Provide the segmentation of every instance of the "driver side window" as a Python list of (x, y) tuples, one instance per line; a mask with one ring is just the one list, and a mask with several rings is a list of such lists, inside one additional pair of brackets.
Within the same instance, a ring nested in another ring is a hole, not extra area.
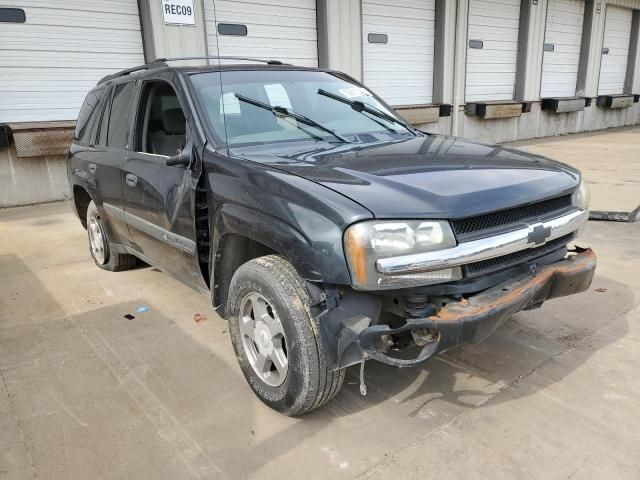
[(186, 119), (175, 91), (168, 83), (161, 81), (151, 81), (143, 83), (138, 122), (138, 137), (136, 150), (140, 152), (166, 156), (172, 156), (181, 152), (186, 143)]

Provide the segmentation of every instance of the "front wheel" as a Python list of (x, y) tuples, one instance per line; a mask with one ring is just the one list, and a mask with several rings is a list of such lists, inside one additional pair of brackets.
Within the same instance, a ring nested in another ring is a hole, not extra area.
[(344, 370), (329, 371), (326, 364), (324, 351), (319, 332), (310, 312), (308, 295), (304, 284), (291, 264), (280, 256), (271, 255), (252, 260), (244, 264), (235, 273), (230, 284), (228, 304), (229, 329), (234, 349), (244, 376), (255, 393), (265, 404), (278, 411), (291, 416), (303, 414), (324, 405), (338, 393), (344, 380)]

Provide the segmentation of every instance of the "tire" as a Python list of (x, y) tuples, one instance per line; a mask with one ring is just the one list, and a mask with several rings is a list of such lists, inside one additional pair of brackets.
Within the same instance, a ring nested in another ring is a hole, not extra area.
[[(260, 400), (273, 409), (290, 416), (301, 415), (322, 406), (334, 397), (343, 385), (345, 370), (329, 371), (326, 364), (324, 350), (316, 324), (310, 313), (308, 294), (303, 282), (291, 264), (278, 255), (270, 255), (252, 260), (242, 265), (233, 276), (229, 290), (228, 309), (229, 329), (232, 342), (240, 367), (247, 381)], [(262, 358), (269, 349), (263, 340), (265, 332), (272, 334), (271, 368), (268, 355), (266, 362), (262, 364)], [(287, 369), (283, 369), (282, 355), (284, 351)], [(255, 321), (256, 318), (267, 318), (265, 322)], [(267, 313), (266, 317), (259, 313)]]
[(137, 264), (137, 258), (131, 255), (113, 252), (110, 247), (109, 239), (95, 203), (91, 201), (87, 209), (87, 230), (89, 242), (89, 249), (92, 257), (97, 266), (102, 269), (115, 272), (129, 269), (133, 267)]

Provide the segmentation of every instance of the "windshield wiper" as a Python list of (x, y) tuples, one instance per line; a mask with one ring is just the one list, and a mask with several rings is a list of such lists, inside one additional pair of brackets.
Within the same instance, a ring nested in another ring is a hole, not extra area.
[[(298, 122), (316, 128), (329, 134), (344, 143), (353, 143), (345, 138), (319, 123), (305, 116), (290, 109), (280, 106), (272, 106), (249, 97), (236, 93), (235, 96), (238, 100), (248, 103), (271, 112), (277, 116), (282, 116), (294, 118)], [(297, 127), (316, 138), (320, 138), (299, 127)]]
[(366, 104), (363, 102), (355, 100), (349, 100), (340, 96), (327, 91), (323, 89), (318, 89), (317, 93), (350, 106), (354, 110), (360, 113), (365, 112), (377, 117), (402, 126), (409, 131), (412, 135), (416, 136), (414, 129), (402, 121), (390, 115), (371, 105)]

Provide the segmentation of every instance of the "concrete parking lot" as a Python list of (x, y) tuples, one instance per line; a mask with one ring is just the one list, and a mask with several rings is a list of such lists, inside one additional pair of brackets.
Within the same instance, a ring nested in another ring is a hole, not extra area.
[[(579, 478), (638, 478), (640, 459), (640, 228), (638, 223), (589, 222), (583, 243), (592, 245), (600, 257), (596, 280), (588, 293), (553, 301), (538, 310), (520, 313), (484, 343), (448, 352), (418, 368), (401, 370), (369, 361), (366, 370), (369, 395), (360, 397), (356, 369), (350, 369), (342, 393), (326, 408), (299, 419), (283, 417), (262, 405), (252, 394), (236, 364), (225, 322), (212, 311), (208, 299), (151, 267), (113, 274), (98, 269), (90, 259), (85, 232), (64, 202), (0, 210), (0, 478), (120, 478), (124, 479), (241, 478)], [(194, 322), (194, 314), (206, 315), (206, 321)]]
[(600, 219), (605, 218), (626, 221), (637, 221), (640, 217), (640, 128), (636, 126), (608, 130), (514, 142), (506, 145), (571, 164), (580, 170), (591, 190), (591, 216)]

